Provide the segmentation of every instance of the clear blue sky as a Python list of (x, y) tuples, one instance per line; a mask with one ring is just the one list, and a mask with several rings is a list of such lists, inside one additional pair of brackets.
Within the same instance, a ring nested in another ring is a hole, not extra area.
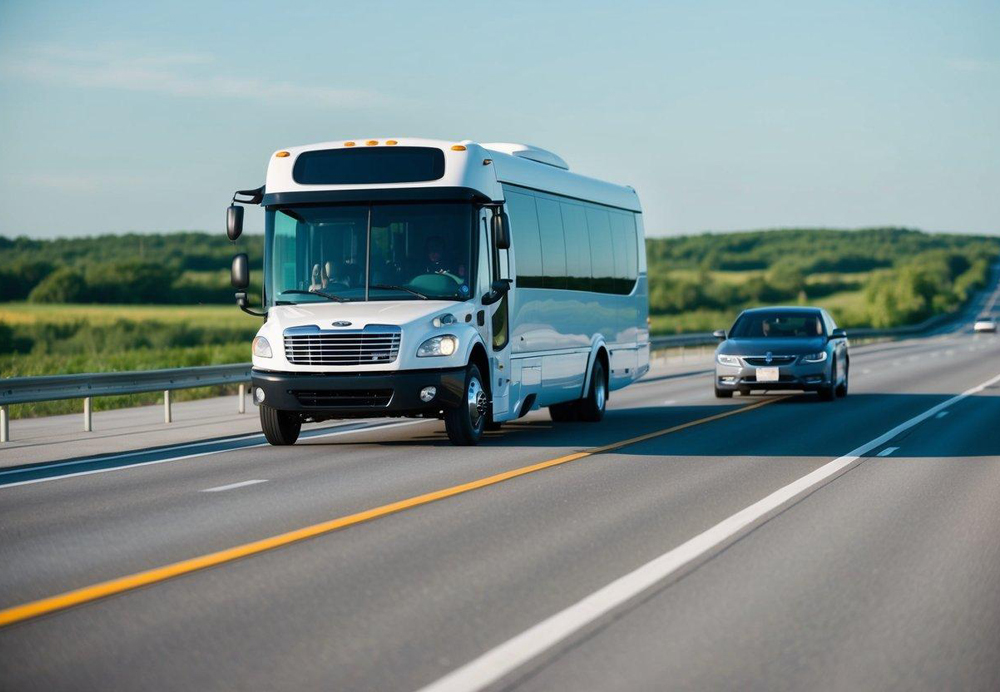
[(419, 136), (532, 143), (554, 150), (580, 172), (636, 186), (647, 213), (646, 230), (655, 234), (797, 226), (903, 225), (933, 230), (1000, 233), (1000, 3), (994, 2), (489, 2), (239, 2), (60, 2), (5, 0), (0, 3), (0, 234), (42, 237), (106, 232), (199, 229), (223, 232), (224, 209), (234, 189), (260, 185), (270, 151), (285, 146), (349, 137)]

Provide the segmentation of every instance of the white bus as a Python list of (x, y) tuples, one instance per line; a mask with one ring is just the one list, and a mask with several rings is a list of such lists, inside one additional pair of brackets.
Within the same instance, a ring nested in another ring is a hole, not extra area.
[(272, 154), (264, 187), (237, 193), (227, 215), (228, 233), (235, 242), (242, 230), (243, 204), (261, 204), (266, 212), (262, 311), (249, 309), (247, 255), (234, 257), (232, 278), (240, 308), (266, 318), (253, 343), (252, 391), (267, 441), (278, 446), (296, 442), (302, 423), (350, 417), (442, 417), (453, 444), (475, 445), (486, 431), (547, 406), (554, 421), (600, 421), (610, 393), (640, 378), (649, 368), (648, 296), (642, 213), (635, 190), (571, 173), (562, 158), (532, 146), (399, 138), (331, 142), (285, 149)]

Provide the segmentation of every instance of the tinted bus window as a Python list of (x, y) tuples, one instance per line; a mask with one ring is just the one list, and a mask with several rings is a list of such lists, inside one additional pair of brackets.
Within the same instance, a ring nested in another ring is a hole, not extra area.
[(591, 265), (590, 242), (585, 209), (582, 205), (560, 202), (566, 245), (568, 288), (572, 290), (591, 291)]
[(506, 204), (510, 221), (516, 264), (518, 286), (540, 288), (544, 286), (541, 247), (534, 197), (505, 190)]
[(586, 210), (590, 239), (593, 282), (590, 290), (606, 293), (614, 293), (616, 289), (615, 272), (615, 249), (613, 245), (609, 214), (607, 210), (594, 206), (589, 206)]
[(538, 196), (535, 200), (539, 224), (542, 255), (542, 262), (544, 278), (544, 286), (548, 288), (563, 289), (567, 288), (566, 252), (562, 219), (559, 202)]
[(299, 155), (295, 162), (292, 175), (295, 182), (302, 184), (359, 184), (398, 183), (437, 180), (443, 177), (445, 161), (443, 152), (437, 148), (419, 147), (379, 147), (375, 148), (362, 148), (308, 151)]
[(611, 212), (612, 233), (615, 250), (615, 269), (616, 285), (615, 292), (621, 294), (629, 294), (633, 288), (637, 274), (637, 264), (636, 237), (632, 215), (619, 212)]

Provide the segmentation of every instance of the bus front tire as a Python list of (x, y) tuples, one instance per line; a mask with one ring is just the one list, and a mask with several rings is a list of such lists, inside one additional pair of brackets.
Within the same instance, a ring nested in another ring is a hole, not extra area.
[(593, 369), (591, 374), (589, 391), (585, 397), (578, 402), (580, 420), (587, 422), (598, 422), (602, 420), (606, 409), (608, 381), (603, 362), (598, 358), (594, 363)]
[(453, 408), (446, 409), (444, 416), (446, 431), (450, 441), (455, 445), (464, 446), (470, 446), (478, 444), (482, 437), (489, 413), (489, 403), (487, 394), (483, 386), (479, 368), (474, 364), (470, 364), (466, 371), (464, 392), (465, 396), (461, 404)]
[(299, 435), (302, 423), (300, 418), (296, 413), (278, 410), (266, 405), (260, 405), (259, 410), (261, 425), (266, 439), (271, 445), (280, 446), (294, 445)]
[(548, 406), (551, 419), (555, 422), (571, 422), (579, 420), (579, 401), (573, 401), (564, 403)]

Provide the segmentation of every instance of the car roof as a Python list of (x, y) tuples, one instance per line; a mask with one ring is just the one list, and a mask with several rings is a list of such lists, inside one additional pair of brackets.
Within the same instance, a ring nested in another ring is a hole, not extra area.
[(750, 308), (745, 310), (744, 313), (749, 314), (753, 314), (763, 312), (772, 312), (776, 311), (807, 314), (810, 313), (816, 313), (821, 312), (821, 308), (809, 306), (769, 306), (765, 307)]

